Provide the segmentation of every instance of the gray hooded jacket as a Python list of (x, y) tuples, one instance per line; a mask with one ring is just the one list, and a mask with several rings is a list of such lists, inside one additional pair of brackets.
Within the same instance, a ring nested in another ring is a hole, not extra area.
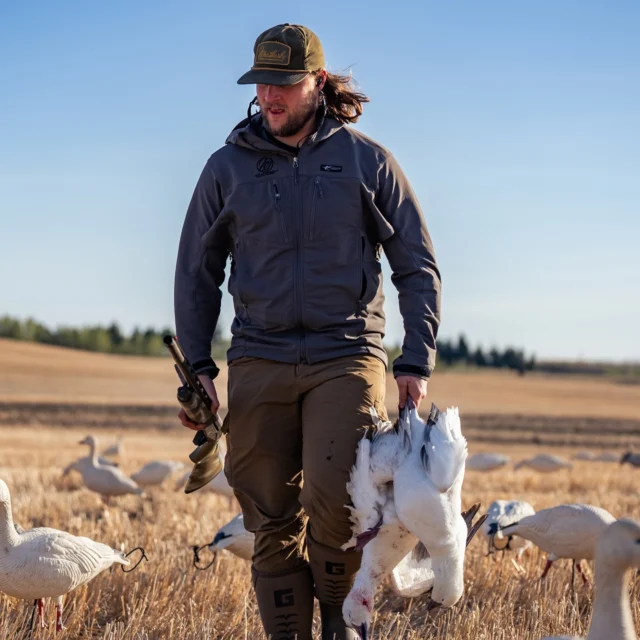
[(239, 124), (222, 147), (209, 158), (198, 182), (186, 215), (179, 246), (175, 282), (175, 315), (178, 340), (198, 372), (218, 373), (211, 357), (211, 341), (220, 312), (221, 290), (227, 257), (232, 257), (228, 286), (235, 308), (228, 362), (245, 355), (291, 363), (309, 363), (367, 352), (387, 361), (382, 343), (385, 327), (380, 256), (383, 249), (393, 270), (392, 280), (399, 293), (399, 304), (406, 331), (401, 356), (394, 361), (394, 372), (428, 378), (434, 367), (440, 308), (440, 278), (431, 241), (419, 204), (404, 174), (390, 152), (364, 134), (329, 117), (322, 119), (316, 132), (305, 141), (296, 156), (261, 136), (261, 115)]

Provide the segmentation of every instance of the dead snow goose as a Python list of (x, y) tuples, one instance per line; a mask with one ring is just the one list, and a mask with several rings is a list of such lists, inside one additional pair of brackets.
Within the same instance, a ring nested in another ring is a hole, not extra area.
[(89, 489), (100, 494), (105, 497), (117, 496), (129, 494), (142, 495), (143, 491), (134, 481), (123, 473), (119, 468), (111, 466), (106, 466), (99, 464), (96, 453), (97, 443), (97, 437), (89, 435), (79, 443), (90, 446), (90, 455), (91, 461), (90, 465), (82, 468), (81, 472), (85, 486)]
[(141, 486), (156, 486), (161, 484), (175, 472), (182, 469), (185, 465), (181, 462), (167, 460), (164, 461), (153, 461), (146, 464), (138, 471), (131, 476), (132, 480)]
[(541, 577), (545, 577), (554, 561), (561, 558), (572, 558), (574, 567), (578, 569), (586, 580), (580, 566), (580, 560), (590, 560), (594, 558), (596, 545), (599, 535), (616, 519), (610, 513), (599, 507), (582, 504), (565, 504), (539, 511), (532, 515), (527, 516), (512, 524), (498, 528), (503, 535), (517, 535), (529, 540), (549, 554), (546, 566)]
[(496, 453), (478, 453), (467, 458), (465, 466), (466, 470), (481, 471), (491, 471), (505, 466), (510, 462), (510, 458), (504, 454)]
[(409, 399), (395, 426), (382, 422), (372, 410), (377, 431), (371, 440), (365, 437), (360, 441), (348, 488), (353, 504), (350, 508), (353, 527), (353, 538), (342, 548), (364, 548), (361, 566), (352, 588), (343, 605), (343, 615), (346, 623), (366, 638), (372, 613), (376, 585), (386, 575), (421, 541), (429, 551), (434, 578), (430, 606), (452, 606), (462, 596), (463, 586), (462, 573), (467, 534), (466, 522), (461, 515), (461, 491), (467, 447), (462, 433), (457, 408), (441, 413), (433, 406), (427, 424), (419, 417), (413, 401)]
[[(628, 519), (620, 519), (609, 525), (599, 537), (596, 547), (595, 558), (595, 598), (592, 618), (587, 640), (637, 640), (633, 622), (629, 594), (629, 568), (640, 568), (640, 522)], [(545, 638), (545, 640), (563, 640), (564, 637)], [(573, 640), (581, 640), (574, 637)]]
[[(44, 611), (44, 598), (57, 598), (57, 611), (56, 630), (62, 630), (63, 596), (96, 576), (114, 563), (129, 565), (129, 560), (119, 551), (85, 537), (81, 537), (51, 528), (35, 528), (20, 534), (13, 525), (10, 494), (7, 484), (0, 479), (0, 591), (10, 596), (36, 602), (40, 617)], [(40, 622), (44, 627), (44, 618)]]
[(524, 467), (528, 467), (543, 473), (553, 472), (565, 468), (571, 469), (573, 465), (569, 461), (564, 458), (550, 454), (538, 454), (532, 458), (519, 461), (514, 467), (514, 471)]

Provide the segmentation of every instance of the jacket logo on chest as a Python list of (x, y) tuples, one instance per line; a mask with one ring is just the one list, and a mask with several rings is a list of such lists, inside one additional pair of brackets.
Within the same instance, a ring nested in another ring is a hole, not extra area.
[(320, 165), (320, 169), (321, 171), (332, 172), (342, 172), (342, 165), (322, 164)]
[(258, 161), (256, 165), (258, 172), (254, 177), (263, 177), (277, 172), (277, 169), (273, 169), (274, 163), (273, 159), (268, 157), (261, 157)]

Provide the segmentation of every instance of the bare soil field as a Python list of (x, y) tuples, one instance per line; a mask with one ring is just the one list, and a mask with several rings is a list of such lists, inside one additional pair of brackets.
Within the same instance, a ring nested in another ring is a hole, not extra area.
[[(176, 419), (177, 406), (174, 400), (177, 380), (170, 359), (107, 355), (0, 339), (0, 425), (80, 426), (122, 429), (180, 429)], [(626, 385), (607, 380), (575, 376), (529, 375), (521, 377), (509, 372), (492, 371), (436, 372), (429, 384), (429, 400), (442, 408), (454, 405), (459, 407), (464, 418), (465, 432), (470, 441), (488, 443), (625, 449), (640, 446), (640, 385)], [(388, 375), (387, 405), (391, 418), (397, 414), (397, 390), (393, 377)], [(216, 384), (223, 413), (226, 409), (227, 367), (223, 366)]]
[[(142, 544), (150, 560), (128, 575), (114, 568), (74, 592), (66, 599), (65, 631), (55, 636), (53, 603), (48, 604), (49, 629), (35, 632), (33, 639), (153, 640), (257, 640), (262, 637), (250, 583), (249, 563), (223, 553), (215, 571), (197, 572), (192, 567), (191, 545), (206, 543), (238, 510), (237, 504), (211, 493), (186, 495), (175, 489), (173, 480), (144, 499), (130, 496), (116, 499), (107, 508), (98, 496), (84, 487), (77, 473), (62, 479), (62, 468), (87, 450), (77, 442), (90, 432), (106, 447), (122, 434), (126, 450), (119, 463), (129, 475), (154, 458), (187, 462), (191, 436), (176, 424), (175, 377), (170, 360), (110, 356), (0, 340), (0, 475), (12, 491), (14, 518), (22, 527), (52, 526), (127, 550)], [(519, 376), (497, 372), (444, 372), (433, 375), (429, 399), (441, 406), (460, 405), (470, 452), (496, 450), (510, 455), (513, 461), (535, 452), (553, 450), (566, 456), (583, 447), (620, 449), (640, 445), (640, 388), (606, 381), (573, 377)], [(586, 635), (593, 602), (593, 586), (578, 584), (575, 604), (569, 595), (570, 562), (558, 561), (544, 582), (539, 581), (545, 555), (536, 550), (522, 559), (524, 573), (519, 573), (507, 557), (486, 556), (486, 544), (477, 537), (468, 548), (464, 598), (450, 611), (434, 616), (426, 611), (426, 598), (402, 599), (383, 586), (377, 593), (373, 639), (414, 640), (430, 638), (464, 640), (538, 640), (548, 635), (571, 634)], [(527, 469), (513, 471), (513, 465), (491, 473), (466, 472), (463, 496), (464, 508), (479, 500), (485, 508), (496, 498), (518, 498), (530, 501), (536, 509), (568, 502), (583, 502), (604, 507), (616, 516), (640, 518), (640, 470), (615, 463), (575, 462), (574, 467), (543, 476)], [(23, 629), (30, 614), (30, 604), (0, 595), (0, 639), (26, 638)], [(640, 577), (632, 577), (633, 615), (640, 631)], [(390, 414), (397, 402), (392, 378), (387, 389)], [(225, 370), (218, 386), (224, 404)]]

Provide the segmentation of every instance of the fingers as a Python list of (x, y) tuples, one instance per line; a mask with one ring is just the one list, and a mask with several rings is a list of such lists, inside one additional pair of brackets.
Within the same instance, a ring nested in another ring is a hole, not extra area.
[(395, 379), (398, 385), (399, 397), (399, 408), (402, 409), (406, 406), (407, 397), (410, 395), (417, 409), (419, 407), (420, 403), (427, 395), (427, 381), (413, 376), (399, 376)]
[(401, 410), (405, 407), (408, 393), (408, 380), (403, 376), (397, 378), (398, 389), (399, 393), (399, 401), (398, 405)]
[(184, 409), (181, 409), (178, 415), (182, 425), (189, 429), (196, 430), (200, 430), (203, 426), (193, 422), (188, 418)]

